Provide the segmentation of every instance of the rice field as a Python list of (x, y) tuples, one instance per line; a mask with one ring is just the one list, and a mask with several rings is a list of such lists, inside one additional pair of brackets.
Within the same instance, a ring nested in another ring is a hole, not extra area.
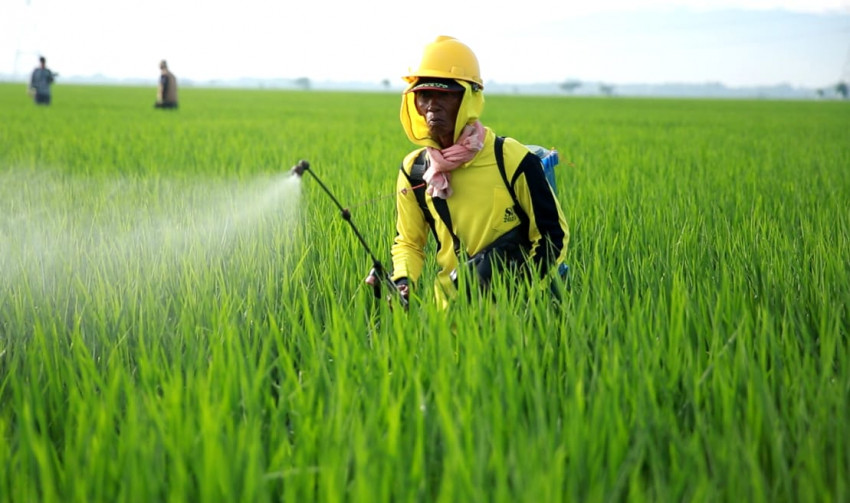
[(154, 88), (56, 85), (50, 108), (36, 108), (18, 83), (0, 88), (0, 467), (0, 501), (124, 502), (177, 501), (582, 501), (659, 501), (838, 502), (850, 500), (850, 102), (710, 100), (488, 96), (482, 121), (498, 133), (559, 150), (558, 195), (570, 228), (570, 285), (560, 304), (536, 289), (515, 297), (499, 286), (494, 299), (459, 300), (446, 312), (437, 308), (430, 289), (437, 268), (431, 259), (407, 312), (374, 296), (364, 281), (372, 260), (314, 179), (288, 177), (287, 170), (303, 158), (346, 208), (376, 256), (389, 268), (394, 225), (394, 185), (400, 160), (411, 148), (398, 121), (397, 94), (182, 88), (179, 111), (153, 110)]

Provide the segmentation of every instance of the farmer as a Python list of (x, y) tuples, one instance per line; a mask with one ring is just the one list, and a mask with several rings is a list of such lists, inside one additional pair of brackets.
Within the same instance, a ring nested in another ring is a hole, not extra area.
[(177, 81), (175, 76), (168, 69), (166, 61), (163, 59), (160, 63), (161, 74), (158, 87), (157, 98), (154, 108), (175, 109), (178, 107), (177, 90)]
[[(559, 204), (546, 180), (540, 159), (521, 143), (511, 138), (504, 138), (501, 148), (504, 168), (520, 207), (515, 207), (514, 200), (498, 166), (496, 134), (479, 121), (484, 106), (483, 85), (476, 56), (469, 47), (452, 37), (441, 36), (426, 46), (419, 67), (404, 78), (409, 84), (403, 93), (400, 114), (402, 126), (409, 139), (420, 147), (404, 157), (397, 181), (397, 234), (392, 247), (393, 271), (391, 277), (405, 299), (423, 270), (429, 228), (437, 241), (436, 262), (440, 266), (434, 291), (443, 308), (457, 295), (458, 274), (466, 275), (467, 280), (486, 290), (493, 275), (508, 268), (513, 270), (515, 281), (542, 279), (564, 259), (569, 236), (567, 224)], [(421, 179), (426, 185), (418, 194), (414, 189)], [(428, 205), (426, 213), (418, 200)], [(366, 282), (373, 283), (376, 279), (370, 275)]]
[(40, 63), (39, 67), (35, 68), (31, 75), (30, 86), (30, 92), (34, 98), (34, 102), (38, 105), (50, 105), (51, 101), (51, 86), (57, 74), (46, 67), (46, 58), (42, 55), (39, 59)]

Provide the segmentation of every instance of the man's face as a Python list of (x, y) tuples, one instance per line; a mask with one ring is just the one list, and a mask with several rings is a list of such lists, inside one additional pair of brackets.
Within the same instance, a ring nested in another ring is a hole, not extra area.
[(463, 92), (453, 92), (429, 90), (415, 91), (415, 103), (417, 111), (425, 120), (432, 137), (437, 138), (453, 137), (456, 120), (463, 96)]

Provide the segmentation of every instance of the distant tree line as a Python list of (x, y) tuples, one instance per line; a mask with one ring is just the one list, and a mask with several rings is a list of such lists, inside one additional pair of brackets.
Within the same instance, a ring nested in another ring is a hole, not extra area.
[[(583, 86), (583, 83), (579, 80), (573, 79), (569, 79), (559, 84), (560, 89), (568, 93), (572, 94), (574, 91)], [(615, 89), (613, 85), (601, 83), (598, 86), (598, 92), (606, 96), (613, 96)]]
[(293, 81), (294, 85), (299, 88), (303, 90), (310, 90), (311, 86), (311, 80), (307, 77), (299, 77)]
[[(580, 80), (574, 79), (569, 79), (559, 84), (559, 88), (565, 92), (571, 94), (575, 92), (579, 88), (583, 86), (583, 84)], [(833, 86), (831, 89), (834, 93), (844, 99), (848, 99), (850, 96), (850, 87), (847, 82), (841, 81)], [(608, 96), (614, 96), (614, 86), (609, 84), (600, 83), (598, 86), (599, 93)], [(817, 93), (819, 97), (825, 97), (828, 89), (826, 89), (818, 89)]]
[(582, 82), (577, 80), (567, 80), (562, 83), (558, 86), (567, 93), (572, 93), (577, 89), (582, 86)]
[[(850, 87), (846, 82), (842, 81), (834, 85), (831, 89), (835, 94), (839, 96), (843, 99), (848, 99), (850, 96)], [(822, 88), (817, 90), (818, 97), (825, 97), (828, 89)]]

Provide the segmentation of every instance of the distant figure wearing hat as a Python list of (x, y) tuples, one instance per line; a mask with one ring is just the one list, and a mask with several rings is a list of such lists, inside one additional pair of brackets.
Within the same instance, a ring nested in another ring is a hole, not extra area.
[(166, 61), (162, 60), (160, 63), (161, 74), (158, 88), (157, 99), (155, 104), (155, 108), (172, 109), (176, 109), (178, 106), (177, 83), (176, 77), (169, 71)]
[(30, 92), (34, 98), (34, 102), (38, 105), (50, 105), (51, 101), (51, 86), (55, 78), (58, 74), (53, 72), (46, 67), (46, 58), (42, 56), (39, 59), (41, 65), (32, 72), (30, 84)]

